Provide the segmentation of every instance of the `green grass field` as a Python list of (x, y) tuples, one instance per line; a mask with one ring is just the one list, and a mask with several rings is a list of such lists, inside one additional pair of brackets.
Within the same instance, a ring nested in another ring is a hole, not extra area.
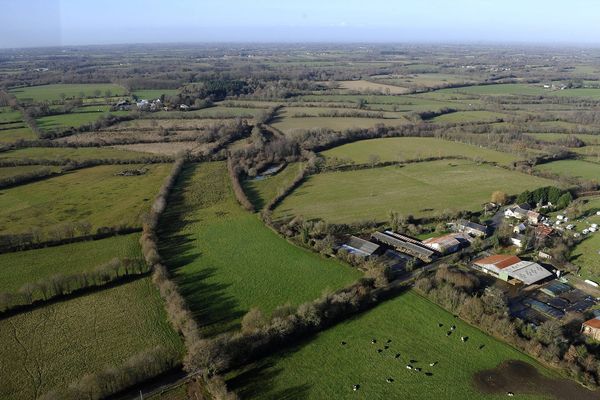
[(48, 85), (34, 86), (11, 89), (10, 91), (15, 97), (21, 101), (26, 101), (33, 100), (34, 102), (49, 101), (54, 101), (61, 100), (62, 94), (67, 99), (79, 97), (85, 98), (92, 97), (99, 97), (104, 98), (107, 91), (111, 91), (111, 96), (121, 96), (125, 94), (125, 88), (114, 84), (52, 84)]
[(37, 124), (40, 129), (47, 131), (59, 129), (76, 128), (93, 123), (99, 120), (103, 116), (111, 115), (118, 116), (128, 115), (128, 111), (113, 111), (109, 112), (109, 106), (87, 106), (79, 108), (77, 111), (71, 113), (47, 116), (36, 119)]
[(301, 215), (309, 219), (320, 218), (330, 222), (353, 222), (370, 219), (381, 221), (387, 220), (390, 209), (405, 215), (430, 216), (442, 211), (480, 210), (483, 203), (489, 201), (492, 191), (501, 190), (511, 194), (518, 194), (524, 190), (553, 184), (555, 182), (487, 165), (479, 165), (472, 162), (458, 160), (430, 162), (415, 163), (402, 167), (395, 166), (380, 168), (341, 172), (323, 173), (309, 177), (306, 182), (285, 199), (275, 210), (275, 218)]
[[(237, 373), (232, 373), (227, 384), (244, 399), (409, 399), (495, 399), (506, 398), (505, 394), (493, 396), (479, 393), (471, 384), (473, 374), (484, 369), (494, 368), (503, 361), (512, 359), (523, 360), (541, 369), (532, 359), (455, 318), (449, 313), (413, 292), (408, 292), (378, 306), (374, 309), (348, 321), (343, 322), (282, 353), (258, 362)], [(417, 360), (411, 364), (424, 370), (420, 373), (406, 369), (410, 359)], [(448, 338), (446, 333), (450, 325), (456, 325), (456, 332)], [(389, 349), (379, 353), (375, 350), (383, 347), (389, 338)], [(352, 389), (353, 384), (360, 384), (360, 389), (355, 393)], [(468, 342), (463, 343), (459, 336), (469, 336)], [(540, 397), (519, 395), (523, 399), (534, 399)], [(377, 338), (377, 344), (371, 344), (371, 338)], [(438, 362), (434, 367), (429, 367), (430, 362)], [(387, 378), (393, 378), (393, 383), (386, 383)], [(433, 376), (426, 376), (424, 372), (431, 372)], [(438, 327), (438, 322), (444, 323), (444, 327)], [(550, 374), (548, 370), (541, 370), (544, 374)], [(345, 346), (340, 345), (342, 341), (348, 342)], [(400, 359), (394, 358), (400, 352)]]
[(175, 352), (182, 353), (183, 347), (178, 335), (172, 330), (166, 319), (162, 301), (149, 277), (134, 282), (47, 306), (39, 309), (0, 320), (0, 383), (0, 398), (7, 400), (33, 399), (56, 387), (65, 387), (89, 373), (102, 370), (111, 366), (117, 366), (130, 357), (146, 349), (161, 345)]
[[(581, 267), (580, 273), (585, 278), (590, 278), (597, 282), (600, 281), (600, 231), (590, 235), (572, 250), (571, 256), (573, 263)], [(594, 215), (596, 211), (600, 211), (600, 197), (590, 200), (583, 208), (583, 211), (592, 212), (591, 216), (587, 218), (585, 222), (577, 222), (576, 225), (579, 231), (588, 226), (587, 224), (595, 223), (600, 225), (600, 216)]]
[(581, 160), (561, 160), (536, 166), (536, 170), (562, 175), (579, 178), (586, 180), (591, 180), (600, 181), (600, 164), (590, 162)]
[(286, 188), (300, 172), (301, 165), (297, 163), (293, 163), (286, 166), (284, 170), (273, 176), (266, 177), (262, 179), (250, 179), (243, 182), (244, 190), (256, 209), (261, 209), (272, 199), (279, 194), (280, 190)]
[(99, 240), (74, 243), (65, 245), (11, 253), (0, 254), (0, 292), (16, 292), (24, 283), (35, 282), (43, 278), (58, 274), (66, 275), (90, 270), (115, 258), (124, 258), (137, 259), (142, 258), (139, 243), (140, 234), (128, 234), (130, 235), (117, 236)]
[(35, 165), (30, 166), (6, 167), (0, 167), (0, 179), (8, 178), (11, 177), (25, 174), (44, 169), (50, 169), (55, 171), (58, 170), (58, 167), (50, 167)]
[(346, 129), (357, 128), (368, 128), (373, 127), (378, 124), (382, 124), (390, 126), (396, 126), (404, 124), (408, 121), (403, 118), (393, 119), (389, 119), (350, 117), (317, 117), (299, 118), (287, 117), (283, 114), (282, 117), (270, 125), (276, 128), (287, 134), (293, 134), (296, 132), (319, 128), (330, 129), (336, 131), (342, 131)]
[(328, 159), (336, 158), (340, 160), (350, 160), (359, 164), (369, 163), (372, 155), (378, 155), (381, 161), (396, 161), (413, 160), (430, 157), (462, 156), (507, 165), (518, 159), (515, 155), (457, 142), (434, 138), (406, 137), (402, 138), (389, 138), (365, 140), (343, 145), (321, 153)]
[(14, 110), (9, 107), (0, 107), (0, 143), (11, 143), (21, 139), (26, 140), (32, 140), (37, 139), (37, 135), (31, 130), (23, 120), (20, 112)]
[(65, 161), (63, 160), (83, 161), (93, 159), (135, 160), (145, 156), (150, 156), (150, 154), (105, 147), (101, 148), (95, 147), (82, 147), (78, 148), (64, 147), (46, 148), (36, 147), (30, 148), (23, 148), (0, 153), (0, 160), (7, 161), (13, 161), (27, 159), (38, 160)]
[(170, 169), (170, 164), (155, 164), (147, 166), (148, 172), (141, 176), (115, 176), (115, 174), (123, 170), (143, 167), (139, 165), (117, 165), (101, 166), (79, 170), (53, 178), (3, 190), (0, 193), (0, 234), (29, 232), (31, 228), (39, 227), (44, 232), (61, 223), (70, 222), (89, 221), (94, 229), (104, 226), (129, 226), (136, 227), (141, 226), (140, 216), (148, 210), (156, 192)]
[(333, 260), (325, 259), (309, 251), (293, 246), (264, 225), (256, 215), (243, 211), (235, 201), (224, 162), (195, 165), (186, 169), (175, 190), (164, 218), (169, 224), (169, 231), (161, 232), (161, 252), (196, 317), (206, 334), (212, 334), (239, 327), (240, 317), (254, 305), (269, 314), (275, 308), (286, 303), (296, 304), (317, 298), (328, 288), (333, 290), (352, 282), (362, 276), (357, 270)]

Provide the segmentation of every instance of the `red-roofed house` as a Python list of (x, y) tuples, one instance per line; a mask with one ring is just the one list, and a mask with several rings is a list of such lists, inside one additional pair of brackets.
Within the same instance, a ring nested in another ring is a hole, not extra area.
[(513, 284), (520, 283), (530, 285), (550, 277), (552, 274), (540, 265), (536, 263), (528, 261), (522, 261), (519, 257), (511, 255), (494, 255), (474, 261), (474, 265), (483, 271), (502, 280), (506, 281)]
[(600, 342), (600, 318), (596, 317), (596, 318), (586, 321), (582, 324), (582, 328), (581, 331), (583, 334), (592, 338), (595, 340), (599, 340)]

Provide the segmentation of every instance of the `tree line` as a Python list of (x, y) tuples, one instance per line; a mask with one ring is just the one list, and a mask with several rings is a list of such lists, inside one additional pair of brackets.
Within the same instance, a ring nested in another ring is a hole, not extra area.
[(38, 281), (25, 283), (15, 292), (0, 292), (0, 312), (6, 313), (15, 311), (19, 312), (27, 309), (31, 306), (43, 303), (73, 294), (79, 294), (89, 290), (116, 283), (126, 278), (142, 275), (148, 272), (149, 268), (142, 260), (125, 258), (121, 259), (115, 258), (108, 262), (100, 265), (91, 270), (72, 274), (57, 274), (40, 279)]

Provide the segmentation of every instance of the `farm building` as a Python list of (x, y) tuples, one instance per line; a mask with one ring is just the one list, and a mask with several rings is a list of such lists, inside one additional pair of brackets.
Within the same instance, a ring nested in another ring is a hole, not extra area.
[(552, 297), (557, 297), (574, 289), (570, 286), (564, 283), (557, 281), (553, 281), (553, 282), (543, 288), (540, 289), (540, 291)]
[(553, 275), (542, 266), (536, 263), (528, 261), (522, 261), (519, 257), (511, 255), (494, 255), (474, 261), (474, 266), (491, 275), (510, 283), (515, 284), (520, 282), (524, 284), (529, 285), (539, 282)]
[(516, 233), (520, 234), (526, 231), (526, 227), (525, 224), (521, 223), (519, 224), (518, 224), (513, 228), (513, 232)]
[(425, 262), (431, 262), (436, 256), (436, 251), (422, 245), (421, 242), (415, 239), (389, 231), (385, 231), (385, 233), (375, 232), (372, 236), (373, 239), (378, 242), (389, 246), (402, 253), (408, 254), (417, 258)]
[(465, 233), (472, 236), (477, 237), (484, 237), (488, 234), (488, 230), (486, 226), (469, 221), (465, 220), (459, 220), (455, 225), (456, 230), (459, 232)]
[(551, 228), (544, 225), (538, 225), (535, 229), (535, 235), (537, 239), (544, 239), (551, 236), (554, 232), (555, 231)]
[(581, 333), (595, 340), (600, 340), (600, 320), (599, 316), (594, 318), (587, 321), (583, 322), (581, 330)]
[(435, 238), (430, 238), (423, 241), (423, 244), (433, 249), (442, 254), (448, 254), (453, 253), (459, 250), (461, 246), (461, 241), (457, 239), (454, 234), (450, 234)]
[(511, 236), (510, 240), (512, 244), (520, 249), (522, 249), (527, 243), (527, 237), (524, 235), (517, 233)]
[(376, 244), (366, 240), (359, 238), (355, 236), (351, 236), (348, 242), (342, 245), (342, 248), (347, 250), (349, 253), (365, 257), (371, 256), (380, 250), (380, 246)]
[(504, 214), (506, 218), (515, 218), (521, 220), (526, 220), (532, 224), (538, 224), (542, 221), (543, 217), (540, 213), (530, 210), (524, 205), (514, 205), (509, 207), (505, 210)]

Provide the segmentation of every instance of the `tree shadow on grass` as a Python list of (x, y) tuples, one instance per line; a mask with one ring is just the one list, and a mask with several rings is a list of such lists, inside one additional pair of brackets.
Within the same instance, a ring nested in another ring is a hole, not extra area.
[(248, 198), (253, 205), (256, 210), (261, 210), (265, 205), (265, 199), (263, 199), (258, 191), (246, 180), (243, 184), (244, 190)]
[(239, 309), (238, 302), (225, 292), (230, 285), (217, 282), (210, 280), (218, 270), (213, 267), (204, 267), (200, 270), (182, 272), (182, 269), (188, 266), (201, 257), (202, 253), (198, 247), (193, 233), (183, 233), (189, 225), (201, 223), (200, 218), (189, 218), (196, 209), (185, 204), (184, 189), (191, 184), (195, 168), (188, 167), (183, 170), (169, 199), (167, 209), (161, 218), (159, 235), (160, 255), (179, 288), (181, 294), (184, 298), (194, 317), (206, 336), (214, 335), (239, 328), (239, 320), (243, 314)]
[(227, 382), (229, 388), (235, 392), (242, 399), (267, 398), (265, 399), (302, 400), (307, 399), (311, 385), (307, 383), (290, 387), (280, 390), (275, 390), (274, 385), (275, 379), (282, 373), (282, 368), (275, 368), (273, 361), (262, 361), (255, 364), (250, 368), (235, 377)]

